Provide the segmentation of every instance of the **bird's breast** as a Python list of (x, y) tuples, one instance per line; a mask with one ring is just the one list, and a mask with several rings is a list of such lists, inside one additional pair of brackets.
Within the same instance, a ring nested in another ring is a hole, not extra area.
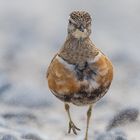
[(95, 102), (101, 98), (107, 91), (111, 83), (113, 76), (113, 69), (110, 61), (109, 61), (100, 51), (97, 56), (93, 59), (87, 59), (87, 61), (75, 64), (71, 64), (69, 63), (58, 55), (55, 57), (49, 67), (48, 77), (48, 83), (49, 87), (56, 97), (57, 96), (60, 100), (71, 102), (77, 105), (83, 105)]

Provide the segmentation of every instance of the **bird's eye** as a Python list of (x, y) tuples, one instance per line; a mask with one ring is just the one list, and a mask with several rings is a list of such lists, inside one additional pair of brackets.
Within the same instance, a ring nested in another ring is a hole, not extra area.
[(69, 20), (69, 24), (72, 24), (71, 20)]

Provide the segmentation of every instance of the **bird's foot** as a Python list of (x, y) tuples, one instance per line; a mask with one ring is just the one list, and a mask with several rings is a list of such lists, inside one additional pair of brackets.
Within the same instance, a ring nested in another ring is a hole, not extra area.
[(81, 130), (77, 127), (75, 125), (71, 120), (69, 123), (69, 128), (68, 133), (71, 133), (71, 129), (76, 136), (77, 134), (76, 130), (77, 131), (79, 131)]

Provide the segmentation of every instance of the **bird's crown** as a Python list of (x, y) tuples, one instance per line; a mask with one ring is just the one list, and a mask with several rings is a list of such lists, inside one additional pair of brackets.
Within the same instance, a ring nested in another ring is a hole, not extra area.
[(92, 19), (91, 18), (90, 14), (88, 12), (84, 11), (74, 11), (70, 14), (70, 18), (71, 18), (75, 21), (79, 20), (77, 21), (83, 21), (87, 23), (90, 23)]

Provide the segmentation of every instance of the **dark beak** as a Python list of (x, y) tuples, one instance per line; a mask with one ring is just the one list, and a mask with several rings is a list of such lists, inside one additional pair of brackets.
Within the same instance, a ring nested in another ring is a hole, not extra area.
[(84, 32), (84, 28), (83, 25), (80, 25), (79, 30), (82, 32)]

